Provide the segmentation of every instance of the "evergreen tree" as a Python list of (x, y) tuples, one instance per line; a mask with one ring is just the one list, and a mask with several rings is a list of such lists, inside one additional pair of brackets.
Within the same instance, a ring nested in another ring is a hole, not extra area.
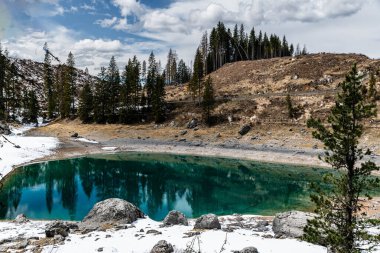
[(148, 62), (148, 67), (146, 85), (146, 96), (148, 108), (152, 106), (152, 95), (155, 83), (157, 79), (158, 72), (158, 68), (156, 60), (153, 52), (151, 52)]
[(215, 105), (214, 91), (213, 88), (212, 80), (210, 76), (208, 76), (208, 77), (204, 83), (204, 88), (202, 104), (204, 118), (206, 123), (209, 124), (211, 124), (211, 112), (213, 109)]
[(316, 192), (311, 198), (316, 205), (316, 212), (320, 217), (309, 221), (305, 229), (305, 239), (313, 243), (318, 243), (328, 247), (332, 253), (360, 253), (366, 246), (370, 248), (379, 243), (380, 237), (369, 233), (369, 228), (373, 225), (373, 221), (366, 219), (363, 203), (358, 199), (366, 194), (367, 198), (371, 186), (378, 185), (379, 179), (371, 177), (371, 172), (380, 170), (372, 161), (363, 161), (364, 156), (372, 154), (369, 150), (365, 151), (359, 147), (359, 140), (364, 132), (363, 120), (376, 115), (374, 104), (366, 102), (363, 92), (362, 76), (358, 74), (356, 64), (346, 77), (345, 81), (340, 84), (341, 91), (338, 95), (336, 102), (328, 119), (329, 127), (325, 127), (320, 120), (310, 119), (307, 126), (314, 128), (313, 137), (323, 142), (327, 150), (323, 159), (340, 173), (331, 173), (323, 179), (331, 186), (330, 192), (326, 192), (316, 185), (313, 186)]
[(106, 121), (106, 111), (109, 104), (109, 97), (107, 92), (108, 84), (107, 86), (106, 73), (106, 69), (102, 66), (100, 72), (98, 75), (98, 79), (95, 85), (94, 100), (93, 98), (94, 104), (93, 103), (94, 115), (94, 120), (98, 123), (105, 123)]
[(79, 99), (79, 106), (78, 111), (79, 117), (82, 121), (83, 123), (87, 123), (91, 122), (91, 116), (93, 109), (93, 96), (88, 75), (88, 71), (86, 68), (87, 79), (80, 94)]
[(107, 116), (107, 120), (110, 122), (115, 122), (116, 120), (116, 109), (118, 108), (119, 104), (120, 81), (120, 77), (119, 70), (117, 66), (116, 61), (114, 56), (112, 56), (110, 62), (109, 66), (107, 70), (107, 82), (108, 88), (107, 86), (106, 93), (108, 97), (109, 95), (109, 104), (106, 106), (109, 106), (109, 113)]
[(189, 89), (193, 95), (193, 100), (197, 96), (200, 104), (201, 100), (202, 84), (202, 80), (204, 75), (203, 70), (203, 65), (202, 56), (200, 51), (198, 47), (196, 54), (194, 62), (193, 75), (191, 80), (189, 83)]
[(374, 101), (378, 100), (377, 99), (377, 95), (376, 82), (376, 78), (373, 72), (371, 72), (370, 75), (369, 85), (368, 94), (369, 99), (373, 100)]
[(23, 106), (24, 110), (23, 115), (23, 121), (29, 123), (35, 123), (37, 126), (38, 122), (39, 106), (39, 105), (35, 91), (25, 91), (23, 101)]
[(185, 62), (181, 59), (178, 65), (177, 80), (177, 81), (179, 84), (183, 84), (189, 81), (190, 79), (190, 72), (188, 67), (186, 66)]
[(5, 98), (4, 94), (5, 84), (6, 62), (6, 58), (3, 54), (1, 43), (0, 44), (0, 121), (5, 119)]
[(54, 117), (55, 103), (54, 95), (53, 80), (53, 70), (51, 64), (51, 56), (48, 49), (47, 43), (45, 43), (44, 48), (46, 49), (45, 53), (44, 64), (44, 84), (46, 92), (47, 104), (48, 118), (51, 118), (50, 119)]
[(159, 75), (157, 75), (156, 78), (152, 95), (152, 110), (155, 122), (158, 123), (162, 122), (165, 118), (165, 99), (164, 101), (165, 93), (165, 76)]
[(67, 95), (70, 102), (70, 114), (73, 115), (75, 114), (75, 97), (77, 96), (76, 79), (76, 73), (74, 55), (70, 52), (68, 56), (66, 64), (67, 66), (67, 70), (66, 74), (67, 82), (68, 87), (67, 88), (68, 94)]

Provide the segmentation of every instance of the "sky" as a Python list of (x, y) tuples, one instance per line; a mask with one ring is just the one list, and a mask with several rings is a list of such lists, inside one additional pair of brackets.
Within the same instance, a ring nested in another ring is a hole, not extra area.
[(190, 65), (203, 32), (208, 31), (220, 21), (232, 28), (236, 23), (245, 25), (247, 32), (254, 26), (256, 30), (260, 29), (268, 33), (275, 33), (280, 36), (285, 35), (290, 43), (305, 45), (309, 52), (361, 53), (373, 58), (380, 58), (380, 0), (0, 0), (0, 39), (2, 46), (7, 48), (11, 56), (42, 61), (44, 56), (43, 46), (46, 41), (51, 52), (64, 62), (70, 50), (74, 55), (77, 67), (83, 69), (87, 67), (92, 74), (97, 74), (102, 66), (107, 67), (111, 56), (115, 56), (120, 69), (124, 68), (129, 58), (135, 55), (141, 60), (147, 60), (151, 50), (164, 65), (170, 47), (176, 51), (179, 59), (183, 59)]

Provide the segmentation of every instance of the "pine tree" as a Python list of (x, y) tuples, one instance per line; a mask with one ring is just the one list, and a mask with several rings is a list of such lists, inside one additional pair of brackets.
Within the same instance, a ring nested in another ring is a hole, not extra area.
[(370, 77), (369, 84), (368, 95), (369, 99), (370, 99), (374, 101), (378, 100), (377, 99), (377, 95), (376, 82), (376, 78), (373, 72), (371, 72)]
[(0, 121), (5, 119), (5, 98), (4, 94), (5, 84), (6, 62), (6, 58), (3, 54), (1, 43), (0, 44)]
[(120, 77), (119, 70), (117, 66), (116, 61), (114, 56), (112, 56), (110, 62), (109, 66), (107, 70), (107, 82), (108, 86), (106, 90), (106, 93), (109, 97), (109, 102), (108, 106), (110, 111), (107, 117), (108, 122), (115, 122), (116, 120), (116, 109), (118, 108), (119, 104), (120, 82)]
[(212, 80), (210, 76), (209, 75), (207, 79), (204, 83), (204, 88), (202, 104), (204, 119), (207, 124), (211, 124), (211, 112), (213, 109), (215, 105), (214, 91), (213, 88)]
[(156, 78), (152, 95), (152, 110), (155, 122), (158, 123), (162, 122), (165, 118), (165, 99), (164, 101), (165, 93), (165, 76), (159, 75), (157, 75)]
[[(78, 111), (79, 117), (82, 121), (83, 123), (87, 123), (91, 122), (91, 117), (93, 109), (93, 94), (91, 88), (89, 80), (87, 76), (87, 79), (80, 94), (79, 99), (79, 106)], [(88, 77), (88, 70), (86, 68), (86, 73)]]
[(24, 92), (23, 105), (24, 110), (23, 115), (23, 122), (30, 123), (35, 123), (37, 126), (38, 122), (39, 106), (39, 105), (35, 91), (26, 91)]
[(93, 98), (94, 120), (98, 123), (105, 123), (106, 121), (106, 112), (109, 102), (109, 97), (106, 89), (108, 85), (107, 86), (106, 73), (106, 69), (102, 66), (100, 72), (98, 75), (98, 79), (95, 85), (94, 100)]
[(75, 107), (75, 98), (77, 94), (76, 81), (76, 73), (74, 55), (70, 52), (68, 56), (66, 64), (67, 66), (67, 70), (66, 74), (67, 82), (68, 88), (67, 86), (68, 98), (70, 102), (70, 115), (74, 115), (76, 110)]
[(155, 83), (157, 79), (158, 72), (158, 68), (156, 60), (153, 52), (151, 52), (148, 62), (148, 67), (146, 85), (146, 96), (148, 108), (152, 106), (152, 95)]
[(362, 76), (358, 74), (356, 64), (346, 77), (345, 81), (340, 84), (341, 91), (337, 97), (336, 102), (328, 119), (329, 127), (325, 127), (320, 120), (310, 119), (307, 126), (314, 128), (313, 137), (323, 142), (326, 149), (324, 160), (340, 173), (331, 173), (324, 178), (326, 183), (330, 185), (330, 189), (328, 193), (315, 184), (313, 188), (317, 191), (310, 197), (316, 205), (316, 212), (319, 217), (309, 221), (305, 229), (305, 240), (326, 246), (334, 253), (360, 253), (366, 246), (370, 248), (380, 242), (380, 237), (369, 234), (368, 229), (373, 225), (373, 221), (366, 219), (363, 203), (358, 200), (361, 196), (368, 196), (370, 187), (375, 185), (379, 186), (379, 179), (371, 177), (371, 172), (380, 170), (372, 161), (363, 161), (364, 156), (372, 154), (369, 150), (365, 151), (359, 147), (359, 140), (363, 134), (363, 120), (376, 116), (375, 105), (366, 101), (363, 92)]
[(204, 74), (203, 69), (203, 65), (202, 56), (200, 51), (198, 47), (196, 54), (194, 62), (193, 74), (192, 79), (189, 84), (189, 89), (193, 95), (194, 100), (197, 95), (199, 103), (201, 102), (202, 85), (202, 81)]
[(54, 117), (55, 105), (54, 93), (53, 82), (53, 70), (51, 64), (51, 55), (49, 54), (48, 47), (47, 43), (45, 43), (44, 48), (46, 49), (44, 61), (44, 84), (46, 92), (47, 104), (48, 118), (52, 119)]

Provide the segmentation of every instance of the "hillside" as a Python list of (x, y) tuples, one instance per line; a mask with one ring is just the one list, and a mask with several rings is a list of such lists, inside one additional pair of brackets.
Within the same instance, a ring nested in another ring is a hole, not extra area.
[[(256, 122), (289, 122), (285, 97), (289, 93), (292, 97), (293, 105), (299, 108), (299, 115), (297, 122), (303, 123), (312, 115), (324, 118), (333, 104), (337, 86), (356, 62), (359, 69), (364, 75), (364, 82), (368, 82), (368, 73), (373, 70), (378, 74), (380, 67), (380, 60), (372, 60), (363, 55), (351, 54), (328, 54), (322, 53), (303, 56), (279, 58), (264, 60), (239, 62), (228, 64), (211, 74), (216, 96), (219, 102), (214, 112), (220, 122), (227, 121), (227, 117), (241, 123)], [(182, 106), (182, 110), (177, 108), (177, 114), (183, 117), (174, 117), (180, 121), (184, 118), (184, 122), (190, 118), (183, 113), (192, 111), (191, 117), (200, 117), (200, 111), (193, 107), (186, 106), (186, 103), (191, 103), (191, 98), (187, 91), (186, 85), (167, 88), (167, 100)], [(380, 83), (378, 78), (377, 89), (380, 90)]]

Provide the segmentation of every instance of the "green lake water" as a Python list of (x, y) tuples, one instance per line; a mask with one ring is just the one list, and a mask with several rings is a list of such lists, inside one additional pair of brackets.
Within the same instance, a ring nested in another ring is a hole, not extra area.
[(189, 217), (198, 217), (203, 214), (212, 213), (219, 215), (224, 215), (236, 213), (248, 214), (272, 215), (278, 212), (295, 209), (300, 210), (308, 210), (312, 208), (309, 198), (310, 193), (309, 182), (322, 182), (322, 176), (330, 171), (325, 169), (221, 158), (159, 154), (129, 153), (91, 156), (65, 160), (45, 162), (18, 168), (15, 173), (5, 181), (3, 189), (0, 193), (0, 219), (13, 219), (17, 214), (24, 213), (28, 217), (34, 219), (55, 219), (80, 220), (85, 216), (95, 203), (105, 199), (115, 197), (124, 199), (136, 205), (154, 220), (162, 220), (169, 211), (174, 209), (183, 212)]

